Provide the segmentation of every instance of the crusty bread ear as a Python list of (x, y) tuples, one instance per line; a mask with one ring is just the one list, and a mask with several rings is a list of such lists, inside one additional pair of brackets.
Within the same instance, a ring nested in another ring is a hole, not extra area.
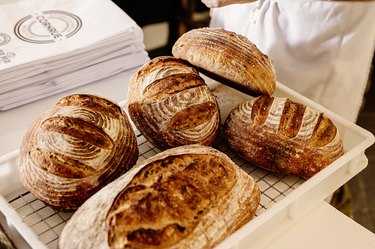
[(256, 165), (272, 171), (293, 174), (307, 178), (315, 174), (335, 160), (343, 154), (343, 143), (336, 127), (331, 120), (322, 113), (312, 109), (309, 107), (287, 98), (271, 97), (265, 95), (243, 102), (230, 113), (225, 123), (225, 131), (226, 137), (231, 148), (248, 161)]
[(59, 240), (59, 248), (155, 248), (212, 248), (252, 219), (259, 205), (260, 191), (255, 181), (226, 155), (210, 147), (199, 145), (187, 145), (164, 151), (138, 164), (125, 174), (101, 190), (82, 205), (66, 224)]
[(112, 101), (93, 95), (76, 94), (68, 96), (62, 99), (53, 107), (32, 123), (28, 129), (21, 144), (19, 166), (21, 183), (34, 195), (47, 204), (59, 210), (75, 210), (90, 196), (102, 187), (125, 172), (136, 163), (138, 156), (138, 148), (135, 134), (124, 111)]
[(271, 60), (256, 47), (257, 46), (243, 36), (220, 28), (199, 28), (187, 32), (178, 39), (172, 48), (172, 52), (175, 57), (186, 60), (196, 67), (208, 76), (221, 82), (239, 88), (253, 95), (258, 95), (265, 94), (272, 95), (275, 89), (276, 81), (276, 75)]
[(202, 78), (194, 68), (186, 61), (169, 56), (162, 56), (153, 59), (141, 67), (133, 76), (130, 81), (129, 92), (129, 106), (128, 104), (129, 115), (138, 129), (147, 140), (157, 147), (163, 149), (189, 144), (194, 144), (211, 145), (219, 131), (220, 121), (220, 117), (219, 108), (216, 99)]

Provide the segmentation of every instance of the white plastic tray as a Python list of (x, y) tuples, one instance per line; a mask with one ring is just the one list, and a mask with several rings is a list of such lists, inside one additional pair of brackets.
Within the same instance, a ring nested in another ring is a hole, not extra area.
[[(229, 248), (234, 247), (239, 248), (260, 247), (261, 236), (265, 236), (280, 223), (293, 219), (297, 219), (308, 212), (317, 204), (367, 166), (368, 162), (364, 152), (375, 140), (372, 134), (356, 125), (351, 123), (289, 89), (280, 83), (274, 96), (287, 96), (327, 114), (334, 122), (343, 138), (345, 151), (344, 155), (326, 168), (307, 181), (291, 175), (275, 174), (248, 164), (231, 150), (221, 136), (215, 143), (214, 147), (226, 153), (235, 162), (253, 177), (259, 185), (261, 190), (261, 198), (260, 205), (255, 218), (221, 243), (217, 248)], [(62, 230), (72, 213), (59, 212), (47, 206), (23, 188), (18, 179), (17, 161), (19, 156), (17, 150), (0, 157), (0, 222), (8, 232), (11, 238), (19, 248), (57, 248), (59, 236)], [(206, 80), (218, 99), (221, 111), (222, 119), (224, 121), (230, 110), (240, 102), (251, 97), (233, 89), (207, 79)], [(154, 147), (142, 136), (137, 132), (138, 141), (140, 152), (140, 161), (155, 154), (160, 151)], [(124, 108), (126, 101), (118, 103)]]

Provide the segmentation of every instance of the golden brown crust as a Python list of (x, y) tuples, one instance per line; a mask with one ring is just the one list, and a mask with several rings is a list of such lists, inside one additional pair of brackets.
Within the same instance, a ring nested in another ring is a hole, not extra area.
[(251, 163), (273, 171), (293, 174), (307, 178), (315, 174), (335, 160), (343, 154), (343, 144), (337, 129), (330, 119), (326, 117), (321, 113), (290, 99), (265, 96), (261, 96), (245, 102), (241, 104), (232, 111), (225, 122), (225, 133), (230, 146), (240, 155)]
[(60, 248), (89, 248), (93, 246), (102, 248), (212, 248), (243, 225), (252, 219), (258, 207), (260, 194), (259, 189), (253, 179), (237, 166), (224, 154), (212, 148), (199, 145), (187, 145), (164, 151), (152, 157), (137, 165), (126, 174), (107, 186), (82, 205), (68, 222), (60, 238)]
[(318, 121), (317, 125), (316, 125), (313, 133), (309, 142), (309, 145), (315, 147), (323, 147), (332, 141), (336, 135), (337, 131), (337, 129), (330, 119), (321, 114)]
[(177, 40), (172, 49), (172, 52), (174, 56), (188, 61), (209, 76), (219, 81), (239, 88), (253, 94), (266, 94), (270, 95), (274, 92), (276, 83), (276, 78), (274, 69), (271, 60), (264, 54), (250, 41), (244, 36), (219, 28), (201, 28), (194, 29), (184, 34)]
[[(107, 216), (107, 222), (109, 229), (109, 246), (114, 247), (132, 247), (147, 248), (159, 246), (163, 248), (175, 244), (189, 234), (199, 224), (199, 216), (207, 214), (208, 207), (224, 196), (227, 190), (233, 188), (235, 178), (233, 169), (224, 167), (225, 161), (210, 155), (206, 156), (190, 154), (186, 155), (171, 156), (166, 159), (153, 162), (139, 172), (129, 185), (115, 199)], [(132, 207), (119, 212), (123, 206)], [(142, 224), (147, 224), (146, 228)]]
[(87, 165), (69, 157), (59, 153), (48, 151), (44, 151), (39, 148), (34, 148), (36, 149), (30, 151), (29, 154), (31, 161), (34, 165), (38, 165), (41, 169), (53, 175), (65, 178), (84, 178), (93, 175), (98, 172), (94, 168)]
[(21, 182), (26, 188), (44, 202), (60, 210), (75, 210), (90, 196), (103, 186), (129, 169), (136, 161), (138, 157), (138, 150), (136, 138), (124, 111), (111, 101), (97, 96), (91, 95), (76, 94), (63, 98), (53, 107), (32, 123), (25, 134), (21, 145), (19, 166)]
[(61, 108), (65, 106), (84, 106), (86, 110), (91, 110), (97, 113), (100, 113), (107, 116), (114, 118), (120, 118), (123, 114), (123, 110), (116, 104), (109, 100), (95, 95), (83, 94), (74, 94), (72, 95), (66, 96), (59, 101), (55, 104), (54, 108)]
[(153, 59), (147, 63), (135, 73), (130, 81), (129, 92), (129, 114), (135, 125), (145, 138), (157, 147), (164, 149), (194, 143), (208, 145), (212, 143), (219, 131), (220, 119), (219, 107), (215, 98), (208, 87), (195, 69), (190, 66), (186, 61), (169, 56), (162, 56)]
[(40, 126), (44, 131), (49, 132), (55, 132), (64, 135), (70, 136), (80, 140), (85, 143), (88, 143), (101, 148), (106, 149), (112, 149), (114, 145), (113, 146), (113, 141), (109, 135), (107, 135), (103, 129), (94, 124), (91, 123), (80, 118), (69, 117), (63, 116), (58, 116), (45, 119)]
[(167, 76), (158, 80), (156, 80), (146, 87), (143, 92), (144, 103), (148, 103), (161, 100), (168, 97), (169, 95), (176, 94), (185, 90), (197, 87), (205, 86), (205, 84), (201, 77), (197, 74), (189, 73), (185, 73), (181, 74), (175, 74)]

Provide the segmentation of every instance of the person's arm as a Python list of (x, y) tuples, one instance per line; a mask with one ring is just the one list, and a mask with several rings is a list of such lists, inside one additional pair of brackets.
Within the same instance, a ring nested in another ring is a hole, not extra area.
[(235, 4), (246, 3), (257, 1), (255, 0), (200, 0), (209, 8), (216, 8), (226, 6), (231, 4)]

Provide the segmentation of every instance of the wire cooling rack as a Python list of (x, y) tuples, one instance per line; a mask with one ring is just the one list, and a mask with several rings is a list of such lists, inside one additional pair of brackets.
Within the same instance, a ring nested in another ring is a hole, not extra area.
[[(74, 212), (64, 212), (58, 211), (46, 205), (25, 189), (15, 193), (7, 200), (12, 207), (18, 214), (22, 220), (38, 237), (47, 247), (52, 249), (57, 248), (59, 237), (66, 223)], [(226, 154), (239, 166), (249, 174), (257, 183), (261, 191), (260, 205), (256, 213), (256, 217), (260, 215), (295, 189), (302, 184), (305, 180), (295, 176), (283, 174), (276, 174), (254, 166), (248, 163), (233, 152), (223, 138), (222, 132), (216, 140), (213, 147)], [(156, 148), (150, 143), (137, 131), (137, 138), (140, 155), (138, 161), (139, 162), (160, 152), (160, 150)]]

